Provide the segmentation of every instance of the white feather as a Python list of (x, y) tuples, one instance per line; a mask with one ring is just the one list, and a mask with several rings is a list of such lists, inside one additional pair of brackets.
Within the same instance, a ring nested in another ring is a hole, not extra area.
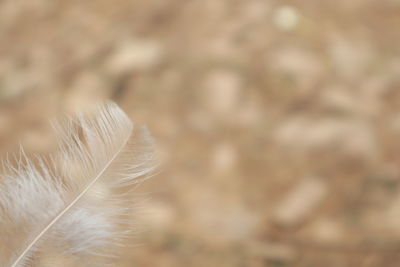
[(69, 118), (58, 124), (60, 135), (60, 151), (47, 161), (39, 159), (39, 164), (35, 165), (21, 153), (22, 157), (16, 169), (7, 163), (10, 174), (4, 176), (0, 184), (0, 252), (1, 266), (7, 267), (28, 266), (47, 252), (66, 254), (75, 260), (90, 259), (90, 266), (105, 265), (106, 260), (101, 258), (113, 257), (111, 248), (119, 244), (126, 233), (124, 225), (130, 222), (128, 217), (132, 213), (131, 188), (155, 169), (156, 160), (152, 141), (145, 128), (135, 129), (127, 116), (117, 105), (110, 103), (99, 107), (95, 116), (89, 117), (80, 115), (74, 118)]

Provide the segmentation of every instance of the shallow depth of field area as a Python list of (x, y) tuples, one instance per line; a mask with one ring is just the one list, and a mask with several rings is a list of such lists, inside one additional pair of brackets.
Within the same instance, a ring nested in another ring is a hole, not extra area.
[(46, 154), (55, 150), (56, 142), (50, 121), (61, 114), (91, 110), (100, 100), (111, 99), (119, 104), (137, 124), (146, 124), (157, 142), (164, 159), (158, 175), (142, 184), (137, 191), (147, 199), (136, 216), (140, 229), (124, 252), (124, 257), (116, 261), (116, 266), (137, 267), (395, 267), (400, 263), (400, 0), (281, 1), (277, 0), (102, 0), (89, 1), (6, 0), (0, 2), (0, 157), (16, 151), (21, 143), (29, 153)]

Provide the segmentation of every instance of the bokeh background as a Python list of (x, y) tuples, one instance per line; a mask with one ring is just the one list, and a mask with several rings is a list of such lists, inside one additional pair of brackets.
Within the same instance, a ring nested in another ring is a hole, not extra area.
[(135, 240), (136, 248), (129, 248), (116, 266), (166, 267), (191, 266), (245, 267), (400, 266), (400, 0), (281, 1), (277, 0), (114, 0), (79, 1), (75, 0), (6, 0), (0, 2), (0, 155), (13, 152), (22, 144), (29, 153), (47, 154), (55, 149), (56, 141), (49, 121), (64, 113), (89, 110), (99, 101), (111, 99), (120, 104), (134, 121), (149, 127), (165, 159), (159, 175), (145, 182), (138, 190), (152, 196), (145, 206), (145, 212), (138, 216), (144, 228)]

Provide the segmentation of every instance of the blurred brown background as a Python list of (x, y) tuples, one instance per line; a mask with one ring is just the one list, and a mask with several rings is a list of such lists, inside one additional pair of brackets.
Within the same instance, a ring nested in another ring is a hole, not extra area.
[(331, 266), (400, 266), (400, 6), (399, 0), (280, 1), (276, 0), (98, 0), (94, 1), (6, 0), (0, 2), (0, 135), (1, 155), (16, 150), (20, 142), (31, 153), (47, 153), (55, 149), (55, 139), (49, 121), (62, 113), (88, 110), (99, 100), (112, 99), (121, 105), (137, 123), (148, 125), (166, 159), (159, 176), (143, 184), (139, 191), (152, 195), (141, 218), (145, 229), (135, 240), (139, 247), (127, 249), (126, 255), (117, 266), (166, 267), (189, 266), (194, 267), (217, 266), (225, 267), (298, 266), (310, 267)]

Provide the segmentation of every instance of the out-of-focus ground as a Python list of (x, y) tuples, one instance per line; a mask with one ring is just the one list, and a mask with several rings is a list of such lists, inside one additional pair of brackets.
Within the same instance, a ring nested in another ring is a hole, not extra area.
[(302, 266), (306, 267), (355, 266), (400, 266), (400, 0), (281, 1), (275, 0), (141, 0), (85, 1), (8, 0), (0, 2), (0, 137), (1, 155), (17, 150), (20, 142), (30, 153), (46, 153), (54, 150), (56, 142), (48, 120), (66, 112), (85, 111), (102, 99), (112, 99), (121, 105), (137, 123), (147, 124), (166, 159), (159, 176), (144, 183), (139, 191), (151, 194), (140, 223), (146, 228), (135, 240), (137, 248), (127, 248), (126, 255), (117, 266), (164, 267), (195, 267), (216, 266), (221, 267)]

